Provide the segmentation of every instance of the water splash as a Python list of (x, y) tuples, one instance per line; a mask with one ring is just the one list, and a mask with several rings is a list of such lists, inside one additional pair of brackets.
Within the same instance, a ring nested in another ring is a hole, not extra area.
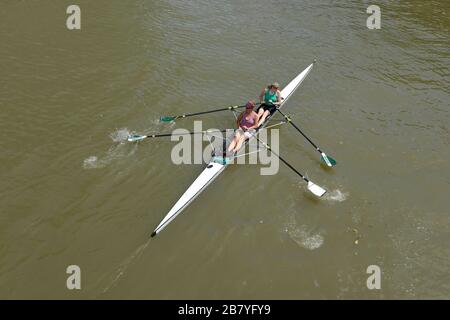
[(90, 156), (84, 160), (83, 163), (83, 167), (86, 169), (90, 169), (97, 168), (98, 166), (98, 157), (94, 156)]
[(292, 215), (286, 224), (286, 228), (285, 230), (293, 241), (297, 243), (301, 247), (308, 250), (315, 250), (319, 248), (323, 245), (324, 241), (324, 236), (320, 232), (316, 233), (313, 232), (305, 225), (298, 226), (294, 216)]
[(331, 191), (324, 195), (324, 199), (331, 202), (342, 202), (348, 199), (349, 193), (347, 192), (342, 192), (341, 190), (337, 189), (332, 191)]
[(122, 143), (127, 141), (128, 135), (129, 137), (132, 133), (126, 128), (123, 128), (119, 129), (110, 134), (111, 139), (115, 142), (119, 142)]
[(127, 139), (131, 132), (127, 128), (123, 128), (115, 131), (110, 134), (110, 138), (115, 142), (118, 142), (118, 144), (111, 146), (107, 152), (102, 156), (91, 155), (87, 158), (83, 160), (83, 169), (97, 169), (105, 167), (114, 161), (120, 159), (134, 155), (134, 154), (138, 147), (138, 144), (133, 144), (127, 143)]

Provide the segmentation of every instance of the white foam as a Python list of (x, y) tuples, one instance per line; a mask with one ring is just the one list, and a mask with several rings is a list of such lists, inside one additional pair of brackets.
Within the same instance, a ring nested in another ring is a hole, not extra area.
[[(111, 146), (107, 152), (103, 152), (101, 156), (93, 156), (95, 155), (90, 156), (83, 161), (83, 169), (94, 169), (103, 168), (107, 166), (113, 162), (124, 158), (133, 156), (139, 146), (136, 144), (132, 144), (121, 142), (121, 143)], [(112, 134), (111, 137), (112, 139), (118, 138)], [(123, 130), (120, 136), (123, 137)]]
[(110, 134), (111, 139), (115, 142), (125, 142), (131, 133), (127, 128), (123, 128), (119, 129)]
[(98, 166), (98, 158), (95, 156), (90, 156), (84, 160), (83, 163), (83, 167), (86, 169), (90, 169), (97, 168)]
[(349, 194), (348, 192), (342, 192), (341, 190), (337, 189), (332, 191), (331, 191), (324, 195), (324, 199), (330, 201), (338, 202), (342, 202), (346, 200), (348, 198)]
[(289, 220), (286, 225), (286, 231), (292, 240), (298, 244), (301, 247), (308, 250), (315, 250), (319, 248), (323, 245), (324, 241), (324, 236), (320, 232), (314, 233), (308, 230), (308, 227), (304, 225), (298, 226), (293, 215)]

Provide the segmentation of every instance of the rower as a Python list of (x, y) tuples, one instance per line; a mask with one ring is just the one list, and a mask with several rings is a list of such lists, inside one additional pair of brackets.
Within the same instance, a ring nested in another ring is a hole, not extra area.
[(238, 128), (235, 133), (235, 136), (228, 148), (228, 151), (235, 153), (240, 149), (242, 145), (245, 140), (250, 138), (254, 135), (256, 131), (255, 131), (258, 126), (258, 121), (259, 117), (253, 110), (255, 103), (252, 101), (247, 102), (245, 111), (240, 114), (237, 119), (237, 124)]
[(257, 109), (257, 113), (259, 118), (258, 123), (258, 127), (261, 126), (269, 115), (274, 113), (279, 105), (280, 105), (282, 100), (278, 82), (274, 82), (262, 90), (259, 98), (261, 103), (259, 108)]

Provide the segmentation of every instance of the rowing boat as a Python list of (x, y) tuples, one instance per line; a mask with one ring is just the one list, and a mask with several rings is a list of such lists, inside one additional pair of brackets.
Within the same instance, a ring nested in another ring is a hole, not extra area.
[[(179, 199), (152, 233), (151, 237), (155, 236), (160, 232), (178, 215), (209, 185), (224, 171), (229, 164), (225, 162), (215, 161), (214, 156), (213, 158), (202, 172)], [(289, 83), (286, 87), (281, 90), (281, 95), (282, 101), (279, 107), (281, 109), (290, 97), (295, 91), (313, 68), (314, 63), (312, 63)], [(255, 139), (260, 130), (266, 127), (273, 114), (267, 118), (265, 122), (256, 132), (254, 137)], [(248, 139), (246, 143), (250, 142)]]

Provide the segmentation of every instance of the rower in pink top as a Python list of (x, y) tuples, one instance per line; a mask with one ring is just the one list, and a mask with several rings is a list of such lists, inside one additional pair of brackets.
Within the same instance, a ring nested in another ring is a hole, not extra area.
[(240, 114), (237, 119), (237, 124), (238, 128), (235, 133), (235, 136), (228, 148), (228, 151), (235, 153), (242, 147), (243, 142), (251, 137), (255, 134), (255, 130), (258, 126), (258, 121), (259, 117), (253, 110), (255, 103), (252, 101), (247, 102), (245, 111)]

